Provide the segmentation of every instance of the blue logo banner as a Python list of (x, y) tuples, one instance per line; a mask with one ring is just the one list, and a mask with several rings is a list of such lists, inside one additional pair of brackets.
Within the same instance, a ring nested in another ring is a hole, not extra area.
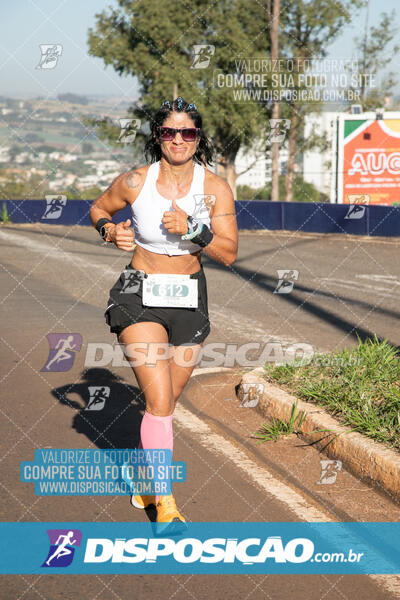
[(165, 530), (158, 534), (155, 523), (118, 522), (114, 523), (37, 523), (7, 522), (1, 524), (0, 549), (2, 558), (0, 570), (1, 574), (130, 574), (261, 574), (400, 574), (400, 523), (254, 523), (187, 523), (187, 529), (180, 532)]

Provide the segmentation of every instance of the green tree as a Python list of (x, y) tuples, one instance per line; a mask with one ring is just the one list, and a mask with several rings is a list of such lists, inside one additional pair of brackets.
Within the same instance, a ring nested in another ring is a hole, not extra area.
[(9, 150), (10, 160), (10, 164), (14, 162), (16, 156), (22, 151), (22, 147), (16, 144), (12, 144)]
[(5, 169), (4, 171), (0, 170), (0, 175), (7, 178), (7, 180), (0, 183), (0, 199), (39, 199), (44, 198), (45, 194), (51, 193), (48, 188), (47, 180), (39, 175), (33, 175), (29, 178), (27, 174), (18, 173), (18, 175), (14, 173), (10, 174)]
[[(360, 80), (360, 85), (353, 89), (357, 90), (361, 99), (361, 103), (365, 111), (371, 110), (385, 106), (385, 99), (392, 91), (397, 82), (397, 76), (392, 72), (384, 73), (385, 69), (389, 64), (394, 56), (396, 56), (400, 48), (398, 45), (392, 45), (394, 38), (398, 31), (396, 24), (396, 12), (393, 10), (390, 14), (383, 12), (380, 16), (380, 21), (378, 25), (366, 29), (364, 38), (356, 37), (356, 53), (362, 57), (362, 74), (364, 75)], [(369, 80), (365, 76), (374, 75), (374, 86), (368, 87)], [(381, 74), (380, 80), (378, 86), (375, 78)]]
[(73, 93), (65, 93), (61, 94), (58, 94), (57, 99), (63, 102), (69, 102), (69, 103), (86, 105), (88, 104), (88, 100), (85, 96), (81, 96)]
[(37, 146), (36, 147), (35, 149), (36, 153), (42, 152), (45, 153), (50, 153), (55, 151), (59, 151), (59, 148), (52, 146), (48, 144), (42, 144)]
[(93, 200), (97, 198), (102, 194), (105, 189), (98, 186), (93, 186), (84, 190), (78, 190), (74, 185), (70, 185), (65, 190), (61, 190), (57, 193), (63, 194), (67, 196), (68, 200), (80, 199), (87, 200)]
[[(164, 100), (181, 95), (189, 102), (194, 101), (205, 118), (205, 127), (215, 143), (222, 172), (234, 188), (236, 176), (234, 162), (240, 147), (251, 148), (255, 140), (266, 135), (268, 108), (265, 104), (255, 101), (234, 101), (232, 89), (215, 85), (215, 77), (218, 73), (229, 74), (236, 70), (235, 61), (248, 57), (266, 58), (269, 52), (269, 37), (266, 33), (267, 16), (265, 3), (242, 0), (223, 0), (213, 3), (203, 0), (195, 0), (188, 5), (186, 0), (161, 3), (157, 0), (118, 0), (119, 8), (111, 8), (96, 15), (96, 26), (88, 32), (89, 54), (102, 58), (106, 65), (112, 65), (119, 74), (135, 76), (139, 82), (141, 98), (140, 105), (132, 108), (131, 113), (145, 123)], [(210, 57), (210, 65), (205, 68), (194, 68), (194, 44), (204, 44), (216, 50)]]
[(265, 188), (259, 188), (255, 189), (247, 185), (237, 185), (237, 200), (269, 200), (270, 198), (266, 196), (266, 192)]
[[(281, 0), (281, 7), (282, 19), (286, 25), (281, 28), (282, 44), (287, 58), (292, 59), (300, 67), (295, 75), (295, 91), (305, 87), (298, 84), (298, 77), (304, 70), (305, 62), (300, 59), (324, 58), (327, 54), (327, 48), (343, 30), (344, 26), (350, 22), (354, 12), (364, 4), (364, 0), (317, 0)], [(315, 135), (308, 139), (304, 138), (303, 134), (305, 117), (307, 113), (321, 111), (321, 104), (298, 101), (289, 97), (281, 116), (290, 119), (290, 126), (288, 134), (288, 148), (289, 154), (287, 166), (285, 201), (293, 201), (293, 188), (295, 176), (295, 166), (296, 156), (308, 149), (318, 147), (322, 150), (326, 145), (326, 140)]]
[(93, 153), (93, 146), (90, 142), (86, 142), (86, 141), (82, 143), (82, 153), (85, 154), (90, 154), (92, 151)]
[[(329, 202), (329, 198), (318, 190), (313, 184), (306, 182), (300, 174), (296, 174), (294, 178), (293, 187), (293, 202)], [(257, 189), (244, 185), (237, 188), (237, 200), (260, 200), (271, 201), (271, 181), (265, 187)], [(279, 201), (284, 201), (286, 193), (285, 176), (281, 175), (279, 178)]]

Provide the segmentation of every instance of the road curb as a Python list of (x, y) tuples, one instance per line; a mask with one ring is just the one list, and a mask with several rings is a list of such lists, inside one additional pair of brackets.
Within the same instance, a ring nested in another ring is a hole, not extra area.
[[(250, 388), (250, 399), (247, 405), (252, 406), (256, 405), (256, 409), (266, 417), (288, 419), (294, 401), (298, 400), (298, 410), (304, 411), (307, 415), (300, 429), (304, 437), (331, 458), (341, 460), (344, 465), (357, 476), (370, 480), (382, 487), (391, 494), (400, 499), (400, 456), (394, 451), (360, 434), (341, 424), (321, 407), (301, 400), (268, 382), (261, 374), (265, 372), (261, 366), (254, 370), (243, 374), (237, 391), (239, 399), (243, 401)], [(333, 433), (312, 433), (314, 430), (329, 429)]]

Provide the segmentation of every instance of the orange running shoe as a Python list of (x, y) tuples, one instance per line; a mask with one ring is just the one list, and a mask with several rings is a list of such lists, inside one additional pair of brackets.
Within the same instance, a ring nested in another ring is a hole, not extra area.
[(187, 525), (185, 519), (178, 511), (175, 500), (172, 494), (165, 496), (160, 496), (156, 505), (157, 513), (156, 526), (157, 524), (157, 533), (166, 532), (166, 531), (170, 534), (180, 532), (187, 529)]
[(132, 495), (131, 498), (131, 504), (136, 508), (140, 509), (144, 509), (151, 505), (155, 505), (156, 503), (156, 498), (153, 494), (153, 496), (149, 496), (143, 495), (145, 496), (137, 495)]

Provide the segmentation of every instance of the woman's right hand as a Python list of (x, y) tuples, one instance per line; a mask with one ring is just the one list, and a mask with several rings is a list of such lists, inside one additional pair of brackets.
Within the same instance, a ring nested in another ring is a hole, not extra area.
[(132, 220), (128, 219), (124, 222), (121, 222), (114, 226), (109, 228), (109, 235), (111, 240), (118, 248), (127, 252), (131, 252), (134, 248), (134, 234), (131, 228), (130, 230), (131, 221)]

